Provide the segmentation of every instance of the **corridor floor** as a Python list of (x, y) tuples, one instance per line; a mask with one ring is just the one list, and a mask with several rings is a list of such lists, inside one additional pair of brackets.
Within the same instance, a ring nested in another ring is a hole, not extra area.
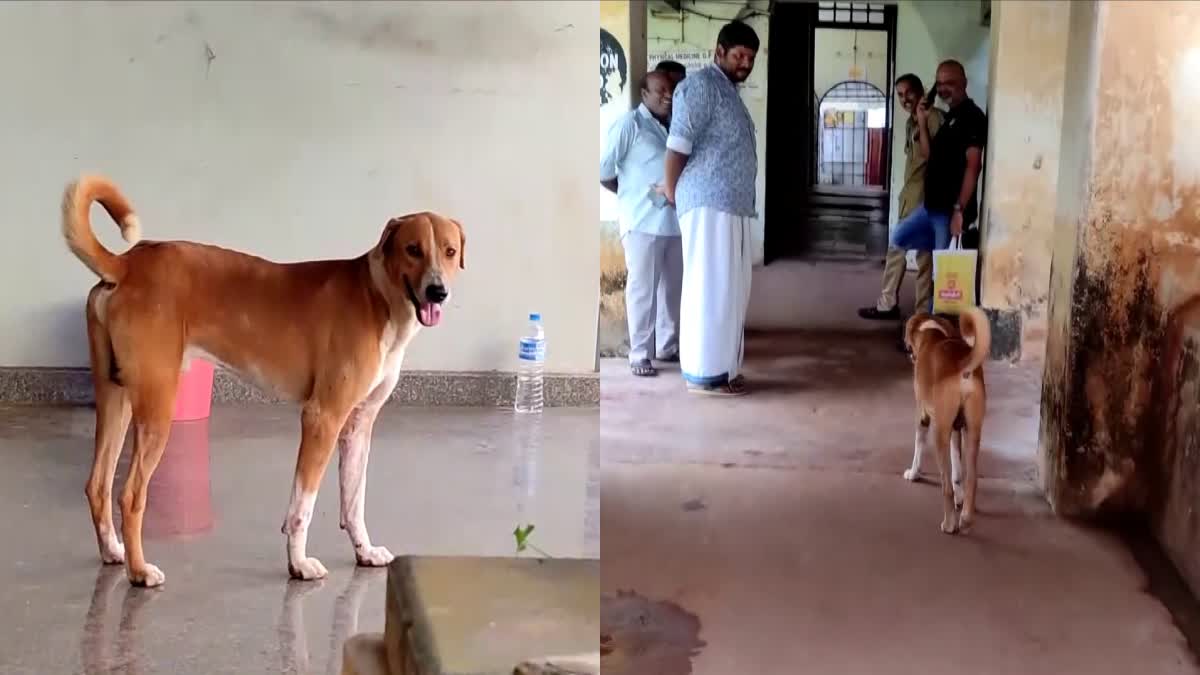
[[(307, 547), (331, 572), (317, 583), (289, 581), (281, 525), (291, 488), (299, 430), (298, 411), (284, 406), (218, 406), (209, 422), (175, 424), (165, 456), (151, 483), (145, 527), (146, 554), (168, 577), (161, 589), (131, 589), (120, 567), (100, 565), (83, 488), (90, 466), (94, 413), (88, 408), (0, 407), (0, 674), (133, 673), (189, 674), (340, 673), (342, 640), (355, 633), (383, 631), (386, 570), (356, 568), (348, 539), (338, 526), (337, 459), (332, 460), (317, 501)], [(548, 410), (541, 419), (541, 449), (519, 453), (528, 434), (512, 413), (500, 410), (385, 408), (376, 425), (369, 466), (366, 516), (372, 539), (397, 554), (512, 555), (516, 549), (512, 532), (519, 520), (536, 525), (531, 541), (554, 557), (598, 557), (598, 410)], [(125, 473), (124, 461), (117, 475), (119, 487)]]
[(988, 364), (990, 402), (980, 463), (979, 519), (970, 536), (950, 537), (939, 532), (940, 506), (933, 456), (922, 463), (927, 480), (913, 485), (900, 476), (911, 460), (913, 425), (910, 364), (893, 346), (894, 333), (824, 334), (773, 333), (749, 336), (746, 376), (752, 395), (732, 400), (688, 396), (675, 369), (653, 379), (633, 378), (623, 360), (608, 360), (602, 365), (601, 464), (604, 591), (638, 605), (653, 625), (639, 639), (643, 657), (662, 665), (663, 675), (842, 673), (1027, 675), (1031, 673), (1156, 674), (1197, 672), (1185, 640), (1160, 602), (1143, 592), (1144, 575), (1116, 537), (1055, 519), (1034, 486), (1040, 369)]

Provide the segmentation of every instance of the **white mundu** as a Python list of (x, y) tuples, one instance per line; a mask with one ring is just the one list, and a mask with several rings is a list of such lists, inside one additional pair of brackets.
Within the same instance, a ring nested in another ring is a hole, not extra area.
[(685, 380), (694, 385), (719, 386), (738, 376), (743, 360), (744, 323), (750, 295), (752, 268), (751, 237), (751, 218), (734, 215), (707, 207), (697, 207), (679, 216), (684, 254), (683, 288), (680, 321), (680, 361)]

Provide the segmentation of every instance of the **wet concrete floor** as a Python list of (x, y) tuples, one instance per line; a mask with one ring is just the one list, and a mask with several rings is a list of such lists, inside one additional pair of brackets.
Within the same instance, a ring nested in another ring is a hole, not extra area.
[[(63, 673), (338, 673), (341, 665), (341, 644), (350, 634), (383, 631), (385, 570), (356, 568), (348, 539), (338, 527), (338, 490), (334, 458), (319, 495), (307, 546), (331, 571), (325, 580), (314, 583), (289, 581), (281, 526), (290, 493), (299, 433), (298, 412), (285, 406), (217, 406), (210, 422), (177, 423), (162, 462), (152, 481), (145, 524), (146, 555), (168, 578), (162, 589), (131, 589), (120, 567), (101, 567), (83, 489), (90, 466), (95, 413), (89, 408), (0, 407), (0, 613), (0, 671), (3, 675)], [(372, 539), (398, 555), (513, 555), (513, 529), (519, 521), (536, 524), (530, 541), (553, 556), (598, 557), (598, 410), (548, 410), (533, 432), (508, 410), (385, 408), (376, 425), (369, 467), (366, 516)], [(531, 435), (542, 438), (534, 452), (523, 452)], [(118, 487), (125, 474), (124, 461), (117, 474)]]

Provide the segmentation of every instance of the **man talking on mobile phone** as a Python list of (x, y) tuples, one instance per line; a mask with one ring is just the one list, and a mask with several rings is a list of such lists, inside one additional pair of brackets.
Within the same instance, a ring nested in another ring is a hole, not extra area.
[(922, 100), (916, 111), (919, 144), (922, 152), (928, 156), (925, 172), (925, 198), (923, 204), (897, 224), (890, 241), (892, 247), (921, 251), (948, 249), (952, 239), (958, 239), (963, 248), (977, 248), (979, 240), (977, 187), (987, 135), (987, 119), (984, 113), (967, 94), (967, 78), (962, 64), (954, 60), (946, 60), (938, 66), (935, 85), (937, 94), (948, 106), (938, 133), (931, 139), (926, 126), (930, 108), (927, 100)]

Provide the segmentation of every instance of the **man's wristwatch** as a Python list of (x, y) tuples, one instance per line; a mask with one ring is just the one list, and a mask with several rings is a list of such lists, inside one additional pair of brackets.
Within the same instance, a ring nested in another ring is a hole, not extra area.
[(953, 212), (961, 212), (962, 208), (961, 204), (957, 203), (956, 202), (953, 206)]

